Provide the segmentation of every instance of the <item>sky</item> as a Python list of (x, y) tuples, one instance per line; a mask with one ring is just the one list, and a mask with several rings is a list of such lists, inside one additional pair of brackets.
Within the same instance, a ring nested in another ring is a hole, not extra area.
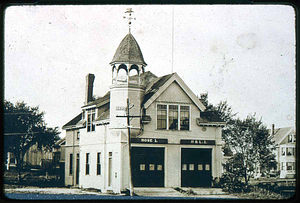
[(95, 74), (94, 95), (102, 96), (108, 91), (111, 84), (111, 68), (110, 63), (119, 44), (128, 32), (128, 23), (123, 17), (127, 8), (133, 8), (133, 16), (137, 19), (132, 21), (131, 32), (139, 44), (145, 61), (149, 65), (144, 69), (160, 76), (176, 72), (196, 95), (207, 93), (209, 102), (215, 105), (221, 101), (227, 101), (239, 118), (243, 119), (254, 114), (269, 128), (275, 123), (275, 128), (295, 126), (295, 21), (295, 13), (293, 7), (285, 5), (126, 5), (80, 5), (67, 5), (63, 6), (12, 6), (6, 9), (5, 13), (4, 78), (4, 99), (14, 103), (18, 101), (24, 101), (30, 106), (39, 106), (40, 111), (45, 111), (45, 120), (49, 127), (61, 127), (81, 112), (85, 97), (85, 76), (89, 73)]

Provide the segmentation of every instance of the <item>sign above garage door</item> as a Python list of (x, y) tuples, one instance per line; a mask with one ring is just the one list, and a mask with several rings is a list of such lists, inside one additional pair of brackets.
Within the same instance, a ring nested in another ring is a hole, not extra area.
[(181, 139), (180, 142), (181, 144), (194, 145), (215, 145), (215, 140), (191, 140)]
[(168, 139), (164, 139), (152, 138), (131, 138), (131, 142), (134, 143), (142, 143), (157, 144), (166, 144), (168, 143)]

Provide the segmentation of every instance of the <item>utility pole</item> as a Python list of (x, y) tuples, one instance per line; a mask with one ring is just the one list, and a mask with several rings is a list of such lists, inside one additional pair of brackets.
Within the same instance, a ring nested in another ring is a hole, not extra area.
[(128, 115), (124, 116), (118, 116), (118, 115), (115, 117), (125, 117), (127, 118), (127, 122), (128, 136), (127, 135), (128, 139), (128, 147), (129, 169), (130, 176), (129, 183), (130, 196), (132, 196), (134, 195), (134, 191), (132, 178), (132, 174), (131, 157), (131, 145), (130, 130), (131, 126), (130, 125), (130, 118), (139, 118), (142, 116), (130, 116), (130, 114), (129, 109), (132, 108), (133, 106), (130, 107), (129, 103), (129, 99), (127, 97), (127, 105), (126, 114)]
[(129, 105), (129, 100), (127, 97), (127, 121), (128, 137), (128, 144), (129, 152), (128, 150), (129, 155), (128, 153), (129, 159), (129, 169), (130, 177), (129, 186), (130, 192), (130, 196), (133, 196), (134, 195), (133, 186), (132, 175), (131, 158), (131, 149), (130, 132), (130, 122)]

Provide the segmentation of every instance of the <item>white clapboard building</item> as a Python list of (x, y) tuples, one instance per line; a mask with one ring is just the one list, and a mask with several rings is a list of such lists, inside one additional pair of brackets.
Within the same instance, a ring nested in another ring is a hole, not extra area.
[[(221, 176), (222, 166), (222, 146), (221, 133), (224, 122), (210, 113), (205, 111), (205, 107), (180, 77), (177, 73), (170, 74), (158, 77), (150, 72), (145, 71), (147, 65), (144, 60), (141, 50), (133, 35), (129, 33), (124, 37), (116, 51), (110, 64), (107, 68), (111, 68), (112, 72), (111, 78), (110, 91), (101, 98), (93, 99), (93, 88), (93, 84), (95, 77), (92, 73), (86, 76), (86, 104), (81, 107), (82, 112), (63, 127), (66, 131), (65, 158), (65, 184), (85, 188), (96, 188), (104, 192), (120, 193), (129, 188), (130, 175), (128, 134), (130, 129), (132, 177), (134, 187), (213, 187), (212, 180)], [(127, 101), (129, 101), (129, 126), (127, 115)]]

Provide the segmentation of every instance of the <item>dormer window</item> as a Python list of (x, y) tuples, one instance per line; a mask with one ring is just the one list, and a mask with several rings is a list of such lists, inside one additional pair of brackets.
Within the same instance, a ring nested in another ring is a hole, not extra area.
[(295, 135), (296, 134), (292, 134), (288, 135), (288, 142), (291, 143), (295, 143), (296, 142)]
[(158, 104), (157, 107), (157, 129), (160, 130), (189, 130), (190, 128), (190, 106), (173, 104)]
[(93, 122), (95, 119), (95, 109), (89, 109), (91, 110), (87, 110), (87, 132), (95, 131), (95, 124), (94, 126)]

